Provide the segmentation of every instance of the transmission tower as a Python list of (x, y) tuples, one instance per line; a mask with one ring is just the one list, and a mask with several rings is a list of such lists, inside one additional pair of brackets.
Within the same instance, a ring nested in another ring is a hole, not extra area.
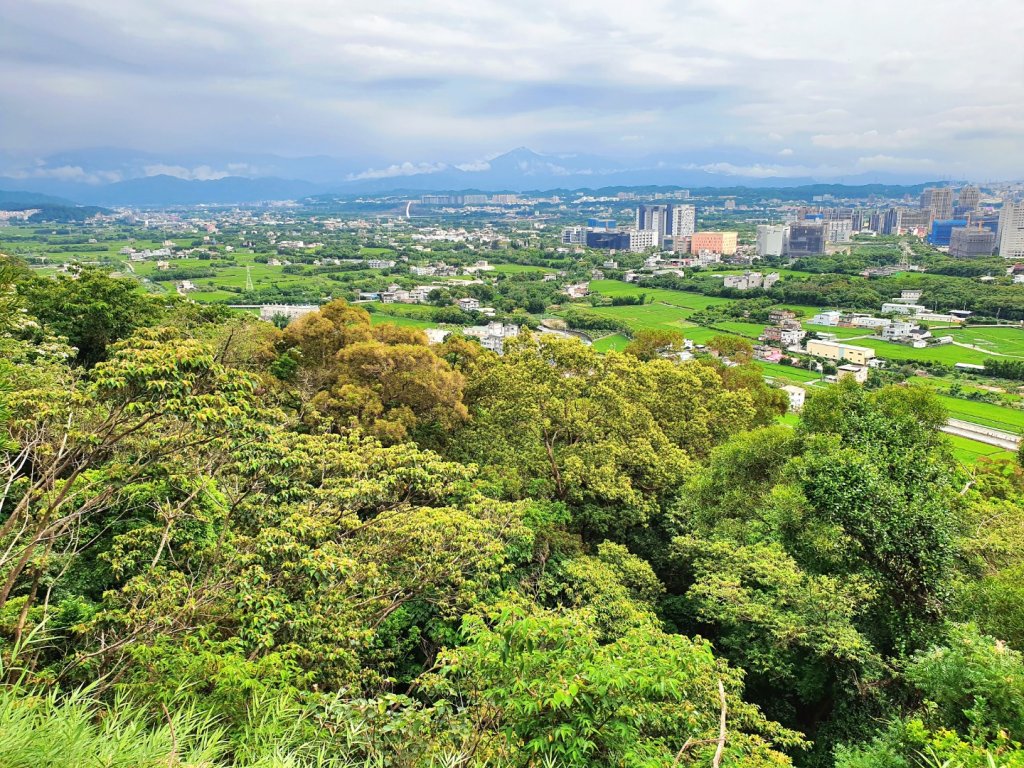
[(253, 283), (251, 275), (251, 265), (246, 265), (246, 278), (245, 291), (250, 292), (254, 290)]

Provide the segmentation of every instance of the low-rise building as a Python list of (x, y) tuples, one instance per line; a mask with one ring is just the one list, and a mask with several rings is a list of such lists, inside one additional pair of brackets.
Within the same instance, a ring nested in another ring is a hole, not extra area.
[(867, 382), (869, 369), (866, 365), (843, 364), (837, 367), (837, 379), (851, 378), (859, 383), (863, 383)]
[(571, 299), (579, 299), (584, 298), (590, 293), (589, 288), (589, 283), (586, 282), (582, 283), (566, 285), (563, 291)]
[(520, 326), (511, 324), (503, 324), (499, 322), (491, 322), (484, 326), (474, 326), (468, 327), (463, 330), (464, 335), (477, 338), (484, 347), (493, 351), (500, 355), (503, 354), (505, 340), (519, 335)]
[(260, 307), (260, 319), (266, 321), (272, 321), (277, 317), (287, 318), (288, 322), (320, 309), (318, 305), (295, 305), (273, 304), (271, 305), (264, 305)]
[(801, 411), (804, 405), (806, 396), (806, 392), (803, 388), (793, 385), (787, 385), (781, 388), (789, 396), (789, 410), (794, 411)]
[(824, 326), (838, 326), (841, 318), (841, 312), (837, 311), (824, 311), (826, 312), (821, 312), (811, 318), (810, 323), (815, 325)]
[(779, 324), (785, 321), (795, 320), (796, 316), (795, 312), (785, 309), (774, 309), (769, 311), (768, 318), (770, 323), (775, 324)]
[(457, 304), (462, 311), (474, 311), (479, 309), (481, 305), (478, 299), (471, 297), (457, 299)]
[(843, 360), (856, 365), (867, 365), (869, 360), (875, 358), (875, 351), (871, 348), (841, 343), (833, 341), (813, 340), (807, 342), (806, 347), (807, 354), (835, 361)]

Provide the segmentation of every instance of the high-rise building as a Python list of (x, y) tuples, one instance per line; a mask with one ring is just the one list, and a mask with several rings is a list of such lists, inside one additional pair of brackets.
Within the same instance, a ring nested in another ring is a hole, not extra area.
[(930, 231), (932, 222), (935, 217), (931, 208), (924, 208), (919, 210), (910, 208), (906, 208), (902, 210), (901, 228), (902, 232), (915, 231), (920, 234), (924, 234)]
[(960, 188), (957, 199), (957, 208), (966, 212), (976, 211), (980, 203), (980, 190), (974, 186), (968, 185)]
[(561, 243), (564, 245), (582, 245), (586, 243), (586, 229), (582, 227), (577, 226), (575, 227), (567, 227), (562, 229)]
[(824, 254), (825, 249), (826, 235), (825, 225), (821, 222), (806, 221), (793, 223), (790, 227), (787, 249), (787, 255), (792, 258)]
[(950, 219), (933, 221), (931, 231), (928, 237), (928, 241), (931, 245), (938, 246), (949, 246), (954, 228), (961, 228), (966, 227), (968, 223), (966, 220)]
[(639, 205), (636, 212), (635, 225), (635, 230), (650, 230), (656, 232), (659, 238), (669, 234), (670, 220), (668, 205)]
[(885, 235), (898, 235), (902, 227), (902, 217), (903, 211), (899, 208), (894, 207), (885, 212), (882, 222), (881, 233)]
[(682, 204), (669, 204), (645, 205), (637, 206), (635, 221), (635, 230), (651, 230), (658, 233), (659, 237), (663, 238), (669, 235), (678, 236), (689, 236), (695, 232), (695, 206)]
[(1024, 202), (1004, 201), (1000, 214), (999, 223), (999, 254), (1004, 258), (1011, 259), (1024, 259)]
[(695, 231), (695, 225), (696, 221), (694, 205), (676, 204), (670, 206), (671, 210), (671, 234), (675, 237), (684, 237), (691, 236)]
[(996, 242), (996, 235), (992, 231), (979, 227), (957, 227), (952, 230), (949, 246), (949, 255), (958, 258), (974, 258), (991, 256), (995, 248)]
[(933, 188), (926, 188), (922, 193), (920, 200), (920, 208), (932, 211), (932, 219), (938, 219), (947, 220), (952, 218), (953, 210), (953, 190), (949, 187), (935, 187)]
[(852, 232), (852, 219), (831, 219), (824, 222), (827, 242), (836, 243), (844, 243), (850, 241)]
[(759, 258), (782, 256), (785, 250), (788, 228), (784, 225), (757, 225), (756, 252)]

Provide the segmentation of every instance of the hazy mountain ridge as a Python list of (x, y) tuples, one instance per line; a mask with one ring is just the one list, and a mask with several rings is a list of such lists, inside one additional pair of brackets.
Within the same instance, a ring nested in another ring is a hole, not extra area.
[[(41, 171), (18, 170), (18, 176), (0, 176), (0, 185), (24, 188), (20, 195), (54, 195), (83, 204), (148, 206), (243, 203), (298, 198), (322, 194), (351, 194), (401, 191), (416, 194), (424, 192), (469, 189), (488, 191), (574, 190), (625, 187), (744, 188), (789, 188), (841, 181), (842, 187), (870, 184), (919, 186), (922, 179), (881, 173), (825, 179), (810, 177), (767, 176), (712, 172), (680, 158), (660, 159), (652, 156), (631, 163), (585, 154), (540, 154), (522, 146), (486, 161), (459, 164), (445, 163), (394, 166), (360, 171), (352, 160), (322, 157), (284, 158), (269, 155), (220, 157), (220, 163), (201, 163), (199, 157), (179, 156), (162, 160), (158, 155), (107, 149), (55, 155), (45, 159)], [(735, 152), (729, 157), (738, 162), (750, 162), (749, 154)]]

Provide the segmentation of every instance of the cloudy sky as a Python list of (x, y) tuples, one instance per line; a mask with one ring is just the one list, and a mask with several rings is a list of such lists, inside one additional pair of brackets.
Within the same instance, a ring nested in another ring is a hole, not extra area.
[(944, 0), (503, 0), (32, 0), (0, 3), (0, 151), (32, 157), (87, 147), (118, 147), (161, 153), (207, 153), (211, 175), (222, 173), (229, 153), (325, 154), (348, 159), (370, 173), (390, 166), (415, 169), (439, 162), (474, 163), (521, 144), (542, 152), (583, 152), (619, 158), (668, 157), (747, 175), (837, 175), (876, 171), (920, 173), (923, 178), (1024, 178), (1024, 0), (988, 0), (970, 5)]

